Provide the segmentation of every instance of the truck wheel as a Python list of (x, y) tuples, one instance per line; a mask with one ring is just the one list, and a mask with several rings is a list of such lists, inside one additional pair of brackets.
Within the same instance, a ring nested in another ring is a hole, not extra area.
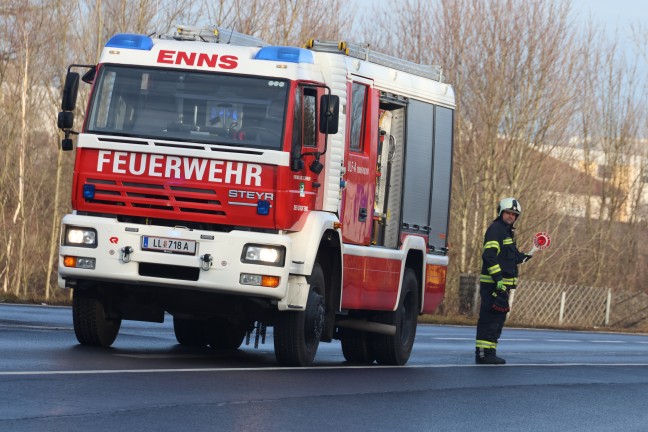
[(85, 290), (75, 289), (73, 293), (73, 303), (72, 307), (73, 317), (73, 325), (76, 337), (79, 343), (84, 345), (108, 347), (112, 345), (118, 334), (121, 324), (121, 318), (108, 318), (106, 312), (104, 303), (96, 290), (89, 289)]
[(205, 335), (207, 343), (214, 349), (235, 350), (241, 346), (247, 332), (247, 326), (239, 322), (235, 322), (227, 319), (228, 318), (216, 318), (205, 321)]
[(368, 333), (350, 329), (343, 329), (341, 336), (341, 345), (344, 358), (349, 362), (370, 364), (374, 362), (374, 358), (369, 340), (372, 335)]
[(207, 343), (205, 337), (203, 321), (190, 319), (180, 318), (174, 316), (173, 319), (174, 333), (179, 344), (187, 346), (205, 346)]
[(274, 340), (275, 356), (280, 364), (291, 366), (308, 366), (313, 363), (319, 344), (323, 328), (325, 309), (324, 297), (325, 293), (325, 278), (320, 264), (315, 262), (311, 275), (308, 280), (310, 289), (305, 310), (297, 312), (282, 312), (278, 314), (277, 321), (274, 326)]
[(413, 269), (406, 269), (403, 281), (402, 291), (398, 307), (394, 312), (381, 312), (376, 315), (376, 321), (382, 323), (396, 326), (396, 332), (394, 336), (378, 335), (372, 335), (371, 340), (372, 350), (379, 364), (390, 365), (402, 365), (406, 364), (410, 356), (414, 341), (416, 332), (418, 312), (418, 283)]

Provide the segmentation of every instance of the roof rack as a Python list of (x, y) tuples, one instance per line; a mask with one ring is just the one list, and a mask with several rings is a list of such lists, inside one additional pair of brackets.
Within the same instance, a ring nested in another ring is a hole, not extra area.
[(440, 66), (424, 65), (402, 59), (370, 50), (368, 44), (356, 44), (343, 42), (329, 41), (321, 41), (310, 39), (305, 46), (305, 47), (314, 51), (343, 54), (369, 62), (385, 66), (401, 71), (431, 79), (441, 82), (443, 78), (443, 71)]
[(183, 25), (175, 25), (176, 32), (172, 34), (165, 34), (158, 36), (163, 39), (171, 39), (185, 41), (200, 41), (212, 43), (219, 43), (246, 46), (262, 47), (269, 45), (259, 38), (241, 33), (233, 30), (215, 26), (209, 26), (203, 27)]

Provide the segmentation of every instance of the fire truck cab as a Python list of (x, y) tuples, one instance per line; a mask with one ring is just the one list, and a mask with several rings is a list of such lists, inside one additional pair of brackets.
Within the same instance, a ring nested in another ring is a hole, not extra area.
[[(447, 236), (452, 158), (454, 97), (452, 86), (442, 82), (441, 70), (380, 54), (358, 45), (311, 40), (305, 48), (267, 45), (259, 39), (222, 29), (181, 27), (171, 35), (117, 34), (106, 43), (97, 65), (70, 65), (57, 124), (65, 135), (61, 148), (76, 151), (72, 185), (72, 213), (63, 217), (59, 253), (59, 287), (73, 289), (73, 323), (80, 344), (109, 346), (116, 340), (122, 320), (163, 322), (166, 314), (172, 315), (176, 340), (183, 345), (235, 350), (246, 340), (263, 341), (271, 327), (275, 353), (280, 364), (305, 366), (313, 363), (319, 343), (340, 339), (345, 359), (353, 362), (403, 365), (411, 354), (419, 314), (433, 312), (443, 300), (448, 262)], [(83, 123), (79, 131), (73, 130), (79, 80), (91, 85)], [(84, 69), (83, 77), (72, 69)]]

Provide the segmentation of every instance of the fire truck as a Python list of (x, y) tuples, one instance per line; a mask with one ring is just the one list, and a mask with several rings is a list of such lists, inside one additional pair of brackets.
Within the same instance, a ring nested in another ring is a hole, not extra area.
[[(339, 340), (347, 362), (404, 365), (411, 355), (419, 315), (436, 311), (444, 296), (448, 263), (448, 230), (453, 138), (454, 91), (443, 79), (441, 69), (378, 53), (361, 44), (311, 40), (303, 47), (269, 45), (257, 38), (217, 27), (204, 28), (179, 26), (173, 33), (156, 35), (117, 34), (108, 40), (96, 65), (73, 64), (68, 68), (57, 125), (64, 133), (61, 150), (75, 152), (70, 213), (62, 219), (58, 267), (58, 286), (73, 290), (73, 326), (79, 344), (111, 347), (124, 320), (159, 322), (172, 315), (175, 337), (181, 345), (233, 351), (252, 338), (256, 347), (271, 333), (278, 364), (302, 366), (312, 365), (320, 342)], [(83, 125), (73, 130), (80, 81), (90, 84)]]

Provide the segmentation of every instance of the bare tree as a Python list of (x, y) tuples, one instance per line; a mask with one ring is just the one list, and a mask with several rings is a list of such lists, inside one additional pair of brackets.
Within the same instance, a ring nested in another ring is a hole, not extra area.
[(610, 270), (615, 274), (615, 285), (619, 283), (625, 285), (629, 282), (628, 272), (623, 268), (633, 264), (635, 254), (625, 254), (636, 247), (633, 240), (636, 236), (628, 215), (634, 211), (631, 196), (633, 190), (630, 169), (630, 159), (634, 153), (640, 130), (642, 100), (638, 90), (635, 66), (627, 61), (615, 41), (607, 42), (604, 37), (594, 38), (589, 32), (584, 52), (592, 53), (582, 60), (586, 75), (578, 82), (579, 92), (579, 123), (582, 152), (581, 156), (584, 168), (591, 176), (603, 178), (600, 187), (589, 191), (585, 211), (584, 226), (578, 256), (578, 280), (594, 285), (610, 285)]
[[(479, 266), (483, 233), (488, 223), (495, 215), (494, 208), (498, 200), (504, 196), (517, 196), (526, 206), (525, 215), (520, 224), (524, 233), (544, 219), (527, 217), (547, 205), (535, 188), (548, 180), (536, 167), (546, 156), (541, 150), (567, 139), (568, 125), (574, 110), (568, 102), (574, 94), (573, 86), (569, 85), (575, 74), (573, 55), (573, 33), (570, 28), (569, 3), (539, 0), (528, 2), (505, 0), (496, 1), (456, 0), (442, 1), (436, 5), (417, 0), (409, 0), (400, 7), (396, 26), (389, 27), (409, 30), (380, 36), (388, 51), (407, 56), (410, 60), (443, 66), (444, 78), (453, 84), (456, 96), (454, 169), (451, 235), (452, 253), (458, 260), (454, 267), (458, 272), (475, 271)], [(379, 27), (386, 28), (393, 23), (392, 14), (385, 11)]]
[(253, 0), (222, 0), (206, 5), (207, 14), (210, 18), (211, 23), (243, 33), (256, 36), (269, 43), (280, 45), (290, 45), (297, 46), (302, 45), (310, 38), (331, 40), (343, 38), (349, 34), (355, 10), (355, 6), (344, 3), (340, 0), (275, 0), (271, 1)]
[[(68, 196), (63, 193), (68, 191), (68, 187), (63, 187), (62, 182), (63, 173), (71, 168), (71, 155), (59, 150), (59, 136), (52, 121), (49, 136), (50, 149), (54, 150), (56, 154), (56, 162), (53, 186), (54, 190), (51, 205), (49, 209), (50, 219), (49, 252), (43, 278), (43, 289), (45, 301), (49, 301), (52, 294), (52, 285), (56, 283), (51, 278), (58, 263), (58, 254), (57, 250), (61, 217), (66, 207), (62, 200), (63, 195)], [(58, 56), (49, 63), (53, 67), (49, 74), (53, 81), (59, 85), (46, 87), (47, 92), (43, 100), (44, 105), (48, 106), (52, 116), (57, 112), (60, 106), (60, 96), (62, 92), (63, 75), (66, 69), (68, 61), (67, 56)], [(70, 23), (74, 12), (74, 8), (69, 8), (68, 3), (62, 0), (57, 0), (51, 4), (51, 13), (55, 22)], [(68, 47), (71, 36), (71, 30), (69, 26), (63, 25), (55, 28), (53, 34), (55, 39), (59, 41), (63, 47)]]
[[(376, 50), (425, 64), (441, 65), (456, 94), (454, 173), (450, 239), (452, 253), (448, 304), (454, 303), (457, 274), (478, 271), (484, 228), (493, 217), (495, 204), (502, 196), (517, 196), (526, 210), (519, 224), (520, 246), (528, 248), (530, 235), (535, 229), (556, 232), (557, 247), (543, 254), (525, 271), (525, 276), (557, 281), (606, 285), (612, 272), (624, 286), (641, 287), (648, 276), (645, 237), (647, 218), (648, 154), (644, 138), (648, 129), (645, 110), (648, 88), (639, 78), (636, 60), (622, 57), (619, 48), (607, 42), (601, 30), (592, 26), (582, 29), (575, 25), (569, 0), (439, 0), (399, 0), (376, 9), (363, 21), (356, 19), (359, 11), (340, 0), (225, 0), (192, 2), (189, 6), (168, 0), (72, 0), (9, 0), (0, 7), (0, 23), (6, 30), (0, 40), (0, 169), (0, 275), (5, 293), (57, 297), (50, 289), (56, 278), (58, 232), (61, 216), (69, 210), (70, 183), (74, 154), (59, 151), (60, 137), (54, 126), (67, 65), (74, 63), (94, 64), (109, 37), (120, 32), (149, 34), (168, 32), (176, 24), (217, 25), (260, 37), (268, 43), (300, 46), (310, 38), (364, 42)], [(639, 23), (633, 32), (645, 65), (648, 56), (648, 30)], [(81, 103), (75, 112), (78, 125), (83, 121), (85, 107)], [(80, 97), (84, 101), (90, 86), (82, 86)], [(582, 208), (582, 214), (574, 214), (568, 207)]]
[[(45, 21), (44, 5), (38, 3), (33, 5), (26, 1), (14, 1), (6, 20), (9, 37), (6, 43), (11, 49), (13, 61), (6, 71), (9, 78), (18, 85), (8, 87), (10, 90), (4, 94), (6, 120), (14, 122), (15, 126), (8, 136), (9, 142), (15, 140), (16, 146), (7, 146), (8, 161), (4, 179), (8, 181), (7, 190), (10, 194), (4, 197), (5, 211), (11, 209), (10, 219), (3, 213), (7, 235), (3, 288), (6, 293), (10, 285), (14, 294), (27, 295), (27, 280), (34, 269), (24, 266), (29, 239), (27, 235), (27, 226), (31, 221), (33, 206), (29, 201), (29, 184), (30, 164), (28, 158), (31, 153), (31, 140), (34, 136), (33, 119), (38, 107), (33, 96), (35, 86), (37, 82), (38, 59), (44, 43), (45, 35), (40, 31)], [(10, 264), (16, 264), (13, 269)]]

